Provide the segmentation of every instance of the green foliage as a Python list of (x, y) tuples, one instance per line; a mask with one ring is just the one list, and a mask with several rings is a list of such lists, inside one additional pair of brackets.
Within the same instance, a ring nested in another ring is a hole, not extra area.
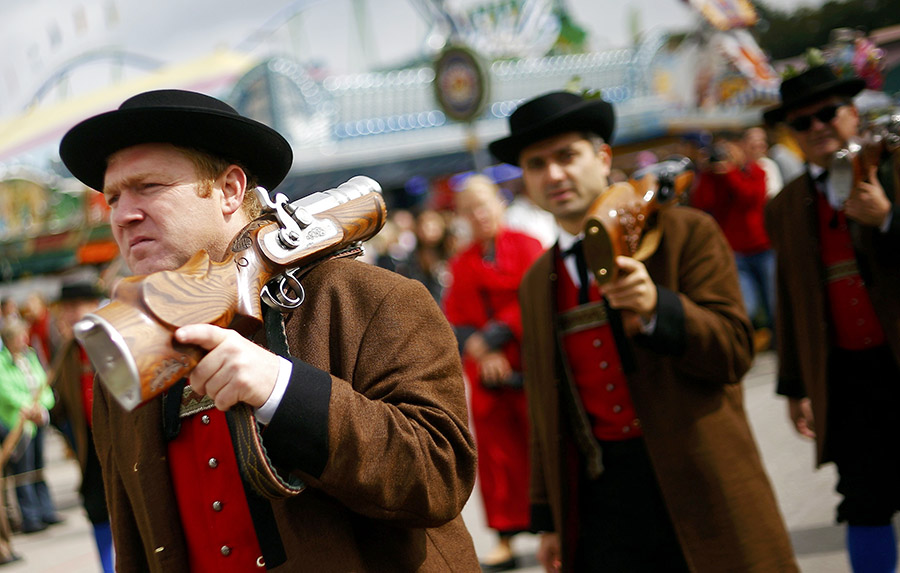
[(754, 31), (761, 47), (775, 60), (790, 58), (805, 53), (808, 48), (822, 46), (828, 43), (831, 30), (842, 27), (857, 28), (868, 31), (893, 25), (900, 24), (900, 0), (830, 0), (819, 8), (802, 7), (790, 13), (775, 7), (774, 0), (767, 0), (767, 2), (755, 2), (761, 20)]
[(592, 88), (583, 87), (583, 78), (579, 75), (573, 75), (566, 83), (563, 90), (579, 95), (586, 100), (601, 99), (603, 95), (601, 90)]
[(804, 63), (799, 69), (792, 64), (788, 64), (781, 73), (782, 80), (785, 80), (795, 76), (812, 67), (820, 66), (825, 64), (826, 60), (822, 51), (817, 48), (808, 48), (804, 55)]
[(567, 11), (558, 8), (554, 11), (559, 18), (561, 26), (560, 34), (556, 42), (551, 51), (552, 55), (559, 55), (585, 52), (587, 48), (587, 41), (588, 35), (585, 29), (575, 22), (571, 17)]

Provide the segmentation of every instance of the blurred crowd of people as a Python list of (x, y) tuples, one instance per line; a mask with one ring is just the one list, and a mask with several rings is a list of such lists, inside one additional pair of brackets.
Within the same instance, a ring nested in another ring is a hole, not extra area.
[[(0, 402), (0, 464), (3, 468), (0, 515), (0, 565), (22, 559), (13, 549), (12, 533), (32, 534), (64, 521), (57, 510), (44, 475), (46, 432), (52, 427), (65, 437), (68, 450), (79, 461), (83, 479), (79, 490), (89, 520), (92, 524), (100, 562), (105, 573), (113, 571), (112, 541), (103, 485), (90, 431), (93, 378), (93, 369), (86, 355), (73, 337), (73, 325), (85, 314), (97, 308), (104, 296), (91, 280), (63, 285), (58, 296), (49, 302), (40, 293), (32, 292), (19, 304), (14, 298), (4, 298), (0, 304), (2, 311), (0, 318)], [(15, 504), (8, 494), (10, 485), (14, 486)]]
[[(627, 157), (612, 169), (609, 182), (627, 182), (633, 173), (675, 155), (684, 156), (692, 160), (696, 174), (693, 185), (681, 201), (711, 214), (721, 226), (735, 255), (745, 307), (755, 326), (755, 345), (757, 352), (774, 348), (775, 294), (775, 256), (764, 226), (763, 210), (768, 201), (779, 193), (784, 185), (804, 172), (804, 156), (783, 125), (761, 125), (738, 130), (700, 131), (686, 134), (678, 145), (642, 151)], [(473, 236), (469, 223), (455, 208), (437, 208), (425, 201), (416, 207), (390, 210), (385, 228), (368, 243), (367, 261), (423, 282), (437, 301), (441, 301), (443, 291), (452, 281), (447, 262), (461, 250), (467, 248)], [(520, 231), (535, 238), (547, 249), (555, 243), (558, 231), (551, 215), (534, 204), (523, 191), (521, 178), (517, 176), (494, 181), (504, 205), (503, 223), (506, 228)], [(485, 174), (469, 173), (459, 177), (453, 192), (460, 193), (469, 177), (489, 177)]]
[[(454, 208), (438, 209), (426, 204), (412, 208), (389, 209), (387, 222), (381, 232), (367, 243), (366, 261), (424, 283), (436, 301), (441, 301), (444, 289), (452, 282), (447, 262), (462, 250), (468, 247), (473, 238), (473, 232), (469, 221)], [(470, 177), (482, 178), (497, 186), (497, 191), (504, 206), (502, 218), (504, 226), (524, 233), (535, 238), (546, 248), (554, 243), (556, 235), (555, 225), (549, 214), (537, 207), (517, 189), (520, 183), (517, 179), (498, 183), (481, 174), (464, 174), (455, 193), (461, 192)]]

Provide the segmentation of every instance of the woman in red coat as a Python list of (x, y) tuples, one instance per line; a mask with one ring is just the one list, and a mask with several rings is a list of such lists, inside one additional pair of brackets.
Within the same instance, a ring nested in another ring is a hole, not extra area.
[(457, 335), (470, 388), (470, 413), (479, 453), (479, 477), (488, 526), (498, 531), (500, 537), (498, 547), (484, 559), (483, 570), (500, 571), (514, 568), (517, 564), (511, 548), (511, 538), (515, 533), (528, 530), (530, 521), (528, 487), (529, 479), (527, 407), (522, 386), (520, 349), (521, 327), (518, 287), (525, 272), (543, 250), (539, 240), (502, 227), (504, 208), (497, 186), (487, 177), (477, 175), (469, 178), (456, 198), (457, 212), (470, 223), (473, 241), (470, 246), (457, 255), (450, 263), (451, 285), (444, 296), (444, 310)]

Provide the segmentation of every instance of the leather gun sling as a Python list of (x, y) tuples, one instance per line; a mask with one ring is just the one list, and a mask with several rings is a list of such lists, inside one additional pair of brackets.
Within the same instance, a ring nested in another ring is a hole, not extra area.
[[(245, 404), (237, 404), (225, 414), (231, 432), (240, 470), (243, 478), (263, 497), (274, 500), (295, 496), (304, 490), (307, 484), (292, 474), (283, 477), (273, 465), (266, 452), (255, 416), (251, 407)], [(265, 333), (268, 349), (285, 358), (289, 358), (290, 354), (282, 314), (276, 310), (265, 307), (264, 312)], [(351, 246), (321, 259), (301, 269), (296, 275), (298, 282), (314, 268), (323, 262), (338, 258), (354, 258), (362, 254), (362, 248), (358, 246)]]

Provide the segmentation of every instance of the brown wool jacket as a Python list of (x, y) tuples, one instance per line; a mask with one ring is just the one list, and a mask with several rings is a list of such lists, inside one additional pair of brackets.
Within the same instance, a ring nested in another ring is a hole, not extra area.
[[(274, 464), (307, 482), (307, 490), (288, 500), (271, 503), (288, 561), (276, 570), (321, 572), (378, 571), (479, 571), (473, 543), (460, 515), (475, 483), (475, 449), (468, 428), (464, 389), (454, 335), (435, 302), (421, 284), (358, 261), (336, 260), (321, 264), (303, 280), (308, 300), (286, 320), (286, 332), (295, 366), (285, 398), (262, 437)], [(104, 470), (119, 571), (188, 572), (187, 554), (166, 457), (160, 400), (154, 400), (128, 414), (97, 383), (94, 418), (97, 449)]]
[[(821, 262), (815, 187), (805, 171), (771, 200), (766, 209), (766, 227), (777, 255), (777, 333), (779, 362), (778, 379), (778, 393), (793, 398), (810, 397), (816, 428), (817, 460), (819, 464), (829, 461), (826, 453), (828, 398), (828, 358), (831, 347), (831, 327), (828, 315), (824, 268)], [(851, 235), (859, 269), (896, 361), (900, 365), (900, 219), (900, 209), (894, 200), (892, 224), (886, 233), (874, 228), (851, 223)]]
[[(660, 291), (655, 333), (617, 341), (617, 347), (633, 352), (636, 369), (628, 375), (628, 383), (653, 466), (689, 566), (696, 573), (731, 571), (768, 573), (798, 570), (786, 530), (743, 408), (741, 380), (752, 362), (750, 325), (743, 308), (733, 255), (715, 221), (704, 213), (687, 207), (674, 207), (660, 214), (661, 246), (644, 264)], [(570, 417), (559, 393), (564, 382), (554, 326), (554, 249), (549, 250), (530, 270), (521, 286), (526, 384), (532, 420), (533, 453), (532, 496), (534, 516), (546, 515), (549, 527), (561, 534), (564, 555), (570, 554), (572, 539), (570, 507), (577, 507), (577, 499), (571, 499), (573, 472), (566, 469), (568, 455), (576, 449)]]

